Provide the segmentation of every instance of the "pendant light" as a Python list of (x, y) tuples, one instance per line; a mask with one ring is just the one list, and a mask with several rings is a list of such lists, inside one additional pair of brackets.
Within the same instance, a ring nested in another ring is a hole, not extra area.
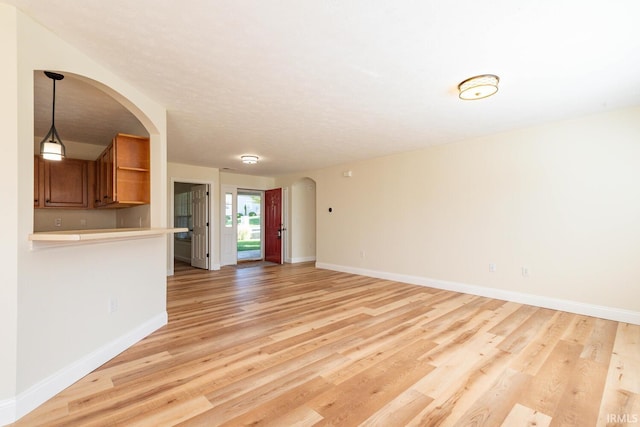
[(61, 74), (48, 71), (44, 71), (45, 75), (53, 80), (53, 96), (52, 119), (52, 124), (50, 130), (40, 143), (40, 153), (43, 158), (47, 160), (54, 160), (58, 161), (63, 159), (67, 153), (64, 145), (61, 140), (55, 127), (55, 89), (57, 80), (61, 80), (65, 77)]

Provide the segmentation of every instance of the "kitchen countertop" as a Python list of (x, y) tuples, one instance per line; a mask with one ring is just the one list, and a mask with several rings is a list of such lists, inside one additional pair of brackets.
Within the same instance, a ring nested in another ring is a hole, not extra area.
[(81, 230), (52, 231), (50, 232), (36, 232), (29, 235), (29, 240), (36, 242), (71, 242), (90, 241), (120, 239), (126, 239), (169, 234), (180, 232), (187, 232), (188, 228), (121, 228), (119, 229), (103, 229)]

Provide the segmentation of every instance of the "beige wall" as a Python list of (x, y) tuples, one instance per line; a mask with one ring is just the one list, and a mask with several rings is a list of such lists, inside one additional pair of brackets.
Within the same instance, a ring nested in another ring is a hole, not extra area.
[[(511, 132), (423, 150), (329, 168), (310, 174), (317, 182), (318, 262), (333, 267), (359, 269), (365, 272), (382, 272), (451, 282), (640, 312), (637, 287), (640, 276), (640, 184), (640, 107)], [(344, 170), (353, 170), (353, 178), (342, 177)], [(489, 263), (496, 263), (497, 272), (489, 272)], [(528, 267), (529, 277), (523, 277), (521, 267)]]
[[(165, 239), (160, 237), (105, 243), (74, 245), (31, 244), (27, 237), (33, 230), (34, 215), (33, 202), (33, 71), (47, 69), (75, 75), (100, 86), (133, 112), (150, 132), (152, 160), (150, 226), (166, 226), (166, 110), (125, 82), (12, 7), (0, 3), (0, 45), (3, 49), (1, 113), (3, 126), (2, 194), (6, 205), (15, 209), (1, 209), (5, 224), (12, 224), (12, 229), (0, 244), (3, 275), (0, 300), (3, 347), (0, 358), (0, 424), (15, 415), (21, 415), (109, 358), (166, 321), (165, 272), (166, 248)], [(108, 301), (115, 296), (120, 306), (116, 313), (108, 313)]]
[[(150, 226), (150, 205), (142, 205), (126, 208), (122, 208), (116, 209), (112, 208), (94, 209), (54, 209), (50, 208), (38, 209), (34, 209), (34, 231), (39, 232), (69, 230), (94, 229), (125, 228), (137, 228)], [(61, 220), (61, 226), (56, 226), (56, 218)]]
[[(103, 229), (116, 228), (116, 209), (54, 209), (46, 208), (44, 209), (34, 209), (34, 231), (56, 231), (67, 230), (90, 229)], [(61, 226), (56, 226), (56, 219), (61, 219)]]
[(241, 189), (264, 190), (272, 189), (276, 187), (275, 178), (240, 174), (225, 172), (220, 172), (221, 185), (232, 185)]
[(297, 262), (314, 261), (316, 258), (316, 186), (314, 181), (308, 178), (304, 178), (292, 184), (290, 194), (290, 224), (288, 230), (291, 249), (289, 262)]

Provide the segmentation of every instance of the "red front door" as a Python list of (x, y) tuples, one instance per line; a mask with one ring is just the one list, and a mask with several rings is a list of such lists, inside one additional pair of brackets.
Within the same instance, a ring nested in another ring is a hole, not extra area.
[(265, 191), (265, 261), (282, 264), (282, 188)]

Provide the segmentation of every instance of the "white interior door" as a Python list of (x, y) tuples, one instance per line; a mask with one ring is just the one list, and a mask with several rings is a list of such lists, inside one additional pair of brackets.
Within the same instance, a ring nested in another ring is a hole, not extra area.
[(221, 187), (221, 250), (221, 265), (233, 265), (237, 264), (237, 187), (233, 186), (223, 185)]
[(208, 237), (209, 233), (208, 193), (208, 185), (205, 184), (193, 186), (191, 190), (192, 194), (192, 213), (193, 227), (191, 239), (191, 266), (209, 270), (209, 241)]

